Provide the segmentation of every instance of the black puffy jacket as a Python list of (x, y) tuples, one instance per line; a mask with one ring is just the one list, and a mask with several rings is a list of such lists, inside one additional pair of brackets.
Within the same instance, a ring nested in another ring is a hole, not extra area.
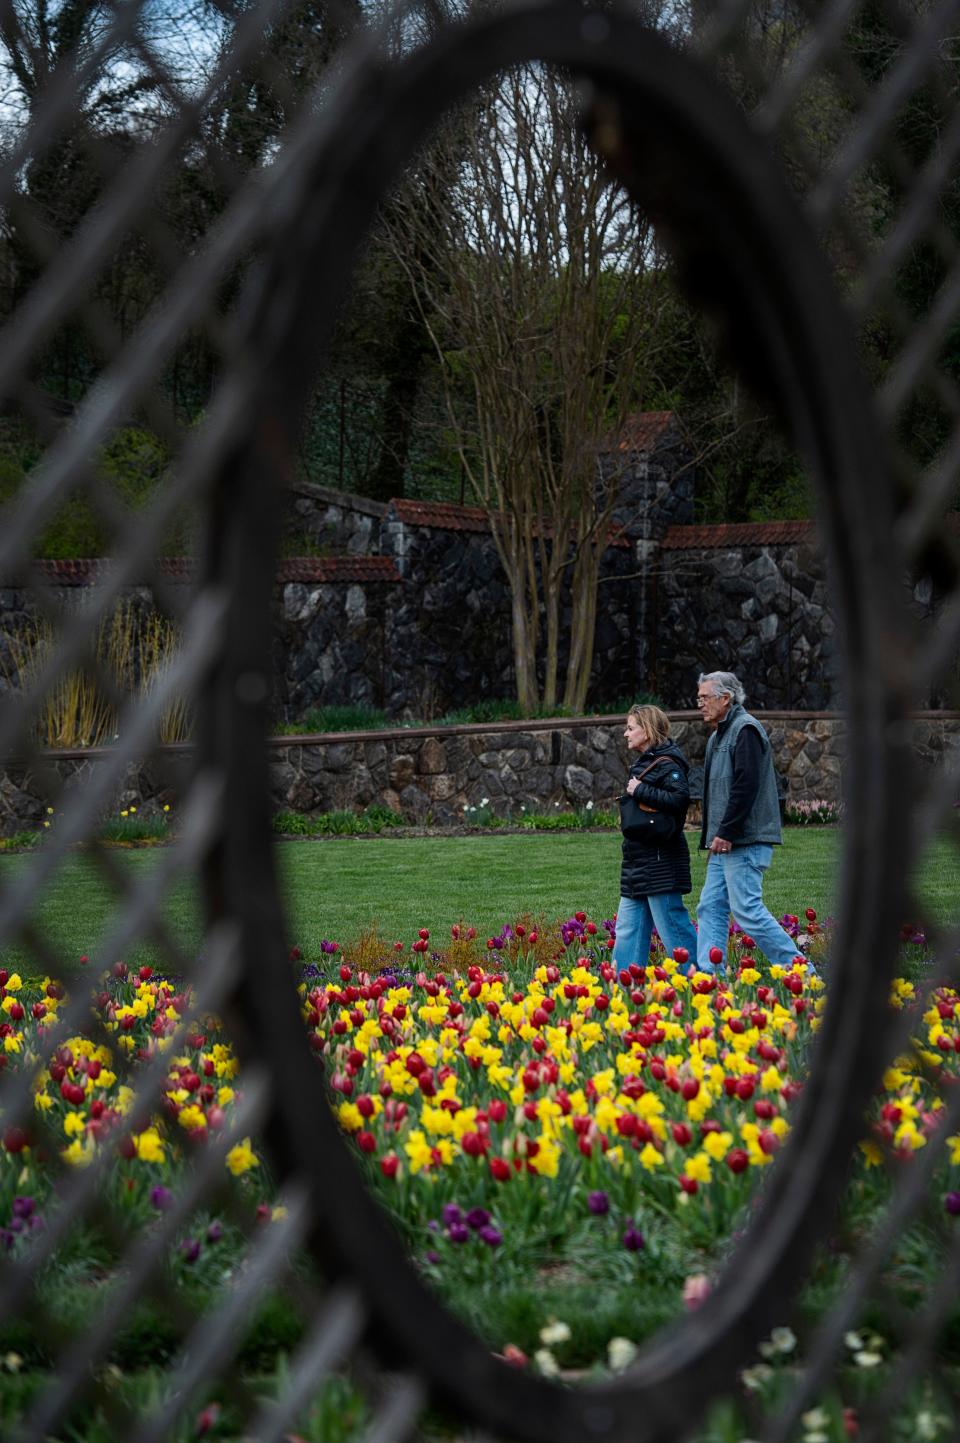
[(633, 793), (635, 799), (670, 815), (677, 820), (677, 833), (668, 841), (655, 845), (624, 838), (621, 874), (621, 896), (635, 898), (670, 892), (689, 893), (692, 888), (689, 850), (683, 828), (689, 803), (688, 762), (673, 742), (665, 741), (637, 755), (630, 768), (630, 775), (636, 777), (653, 763), (658, 763), (647, 774)]

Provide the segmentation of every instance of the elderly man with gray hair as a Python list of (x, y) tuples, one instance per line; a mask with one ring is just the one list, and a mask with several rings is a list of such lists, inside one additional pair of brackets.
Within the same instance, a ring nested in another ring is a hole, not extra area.
[(707, 872), (698, 907), (698, 968), (710, 974), (716, 969), (710, 953), (715, 947), (726, 957), (730, 913), (738, 926), (752, 937), (771, 963), (790, 968), (798, 954), (795, 942), (776, 921), (762, 901), (762, 878), (772, 859), (772, 846), (781, 843), (780, 809), (770, 743), (762, 724), (744, 709), (745, 691), (734, 673), (718, 671), (700, 674), (697, 703), (703, 721), (713, 730), (706, 747), (703, 789), (703, 817), (700, 848), (709, 851)]

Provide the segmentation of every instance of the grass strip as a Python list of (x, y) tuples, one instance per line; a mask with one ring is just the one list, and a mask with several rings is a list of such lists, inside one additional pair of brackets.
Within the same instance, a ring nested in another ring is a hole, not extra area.
[[(316, 954), (322, 939), (350, 940), (376, 921), (382, 936), (409, 944), (422, 926), (446, 940), (451, 924), (461, 919), (488, 936), (522, 916), (567, 917), (580, 908), (599, 920), (615, 914), (619, 896), (620, 834), (596, 830), (554, 833), (443, 835), (385, 840), (364, 835), (280, 843), (276, 852), (288, 917), (287, 944), (299, 946), (308, 959)], [(70, 855), (36, 905), (34, 919), (62, 962), (63, 976), (75, 971), (83, 953), (95, 964), (97, 947), (117, 903), (99, 870), (83, 854)], [(803, 827), (788, 830), (765, 881), (765, 900), (776, 916), (813, 907), (822, 919), (835, 910), (841, 847), (837, 829)], [(918, 872), (921, 896), (935, 918), (946, 922), (955, 913), (957, 890), (956, 859), (945, 841), (930, 850)], [(201, 913), (194, 879), (186, 876), (170, 891), (166, 912), (170, 924), (190, 952), (202, 946)], [(30, 855), (0, 855), (0, 882), (13, 886), (31, 868)], [(119, 853), (120, 864), (134, 882), (141, 868), (155, 867), (159, 858), (148, 850)], [(2, 965), (33, 973), (37, 963), (16, 941), (3, 948)], [(694, 889), (687, 901), (693, 914), (706, 864), (690, 834)], [(132, 965), (163, 965), (153, 944), (141, 943), (125, 959)]]

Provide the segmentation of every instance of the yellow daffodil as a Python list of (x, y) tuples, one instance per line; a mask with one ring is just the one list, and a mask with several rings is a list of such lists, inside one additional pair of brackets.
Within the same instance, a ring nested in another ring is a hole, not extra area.
[(246, 1137), (228, 1152), (225, 1161), (228, 1168), (234, 1176), (238, 1176), (259, 1165), (259, 1161), (252, 1149), (250, 1139)]

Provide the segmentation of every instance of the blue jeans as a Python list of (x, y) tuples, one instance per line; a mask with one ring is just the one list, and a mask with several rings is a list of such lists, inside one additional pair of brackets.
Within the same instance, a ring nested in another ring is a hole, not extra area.
[(776, 921), (762, 901), (763, 874), (772, 861), (772, 847), (764, 843), (733, 847), (730, 852), (709, 855), (705, 880), (697, 910), (698, 924), (698, 965), (701, 971), (711, 972), (715, 969), (709, 960), (710, 949), (716, 945), (726, 958), (728, 938), (729, 916), (732, 912), (735, 923), (754, 940), (771, 964), (789, 968), (799, 953), (797, 944)]
[(679, 892), (648, 895), (642, 898), (620, 898), (617, 914), (614, 953), (614, 964), (622, 968), (634, 963), (643, 966), (648, 963), (652, 930), (655, 925), (669, 957), (676, 947), (686, 947), (693, 962), (697, 954), (697, 936)]

